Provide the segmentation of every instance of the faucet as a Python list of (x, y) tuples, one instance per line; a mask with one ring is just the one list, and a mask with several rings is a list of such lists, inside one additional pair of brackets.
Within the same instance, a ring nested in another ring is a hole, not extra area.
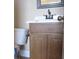
[(48, 8), (48, 15), (43, 15), (47, 18), (45, 19), (53, 19), (53, 14), (51, 14), (51, 12)]

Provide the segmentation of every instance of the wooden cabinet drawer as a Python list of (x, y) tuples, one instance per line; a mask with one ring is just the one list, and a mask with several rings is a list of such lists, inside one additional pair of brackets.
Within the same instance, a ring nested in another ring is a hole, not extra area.
[(30, 23), (30, 33), (57, 33), (55, 32), (59, 33), (63, 33), (64, 23), (62, 22), (54, 22), (52, 23)]

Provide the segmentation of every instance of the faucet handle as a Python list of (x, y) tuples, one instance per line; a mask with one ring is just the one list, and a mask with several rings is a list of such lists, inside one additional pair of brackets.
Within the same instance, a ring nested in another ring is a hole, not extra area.
[(47, 19), (47, 15), (42, 15), (45, 16), (46, 20)]

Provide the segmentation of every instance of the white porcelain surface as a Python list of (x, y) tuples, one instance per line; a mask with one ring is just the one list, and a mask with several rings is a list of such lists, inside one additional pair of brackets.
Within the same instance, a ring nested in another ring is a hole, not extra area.
[(14, 35), (15, 43), (19, 45), (24, 45), (26, 42), (26, 38), (27, 30), (22, 28), (15, 28), (14, 31)]
[(26, 49), (20, 51), (20, 55), (24, 57), (30, 57), (30, 51), (28, 50), (24, 50)]

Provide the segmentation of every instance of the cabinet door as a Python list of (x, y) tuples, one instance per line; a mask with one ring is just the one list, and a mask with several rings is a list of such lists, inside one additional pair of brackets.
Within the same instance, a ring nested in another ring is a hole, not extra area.
[(63, 38), (63, 34), (60, 34), (56, 33), (58, 34), (52, 33), (54, 34), (49, 34), (48, 37), (48, 59), (62, 59), (62, 50)]
[(31, 59), (47, 59), (47, 35), (43, 34), (39, 34), (35, 33), (37, 34), (33, 34), (30, 36), (30, 40), (31, 46), (30, 44), (31, 50), (30, 48), (31, 52)]

